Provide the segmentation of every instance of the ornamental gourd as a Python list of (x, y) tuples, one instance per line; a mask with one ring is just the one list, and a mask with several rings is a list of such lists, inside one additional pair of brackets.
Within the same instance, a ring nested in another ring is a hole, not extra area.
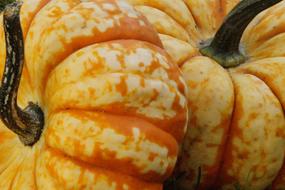
[(186, 86), (178, 67), (163, 50), (158, 35), (145, 18), (123, 0), (24, 0), (23, 4), (19, 2), (8, 6), (1, 15), (0, 26), (0, 64), (2, 83), (0, 93), (0, 109), (2, 122), (0, 124), (0, 189), (27, 190), (65, 190), (69, 189), (118, 190), (161, 190), (163, 181), (170, 176), (176, 162), (179, 146), (186, 130), (187, 118), (187, 107), (185, 95)]
[[(176, 170), (175, 180), (180, 190), (201, 189), (247, 189), (260, 190), (270, 187), (275, 190), (285, 189), (285, 164), (284, 160), (285, 140), (285, 122), (284, 118), (285, 100), (285, 13), (285, 2), (280, 0), (245, 0), (232, 9), (240, 0), (127, 0), (146, 16), (160, 34), (160, 38), (168, 52), (181, 68), (188, 87), (188, 106), (191, 111), (188, 129), (179, 161)], [(270, 8), (261, 13), (266, 8)]]

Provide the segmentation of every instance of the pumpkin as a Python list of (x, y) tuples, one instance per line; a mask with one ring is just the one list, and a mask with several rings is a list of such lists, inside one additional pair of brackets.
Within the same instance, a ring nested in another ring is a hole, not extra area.
[(186, 131), (188, 112), (185, 94), (186, 86), (179, 69), (163, 49), (160, 39), (150, 23), (131, 6), (122, 0), (26, 0), (9, 5), (1, 14), (0, 25), (0, 63), (2, 83), (0, 93), (0, 111), (1, 115), (0, 132), (0, 189), (49, 190), (87, 189), (100, 190), (161, 190), (163, 181), (171, 175), (176, 162), (180, 144)]
[(285, 169), (284, 154), (285, 122), (284, 118), (285, 100), (285, 51), (284, 47), (285, 39), (285, 1), (275, 0), (221, 0), (127, 0), (139, 11), (146, 16), (160, 34), (164, 46), (175, 62), (180, 66), (189, 89), (187, 94), (188, 106), (191, 111), (188, 128), (179, 162), (177, 165), (175, 175), (169, 182), (174, 181), (180, 190), (201, 189), (248, 189), (259, 190), (271, 187), (271, 189), (285, 189)]

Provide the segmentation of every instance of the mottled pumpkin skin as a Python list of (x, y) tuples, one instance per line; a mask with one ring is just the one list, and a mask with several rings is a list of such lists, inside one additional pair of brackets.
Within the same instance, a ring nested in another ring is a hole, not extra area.
[(202, 56), (199, 52), (200, 45), (206, 40), (213, 37), (227, 13), (240, 1), (238, 0), (127, 0), (149, 19), (159, 33), (164, 46), (173, 59), (181, 68), (188, 87), (188, 106), (191, 111), (188, 129), (181, 156), (177, 169), (178, 182), (180, 189), (193, 189), (197, 182), (200, 166), (202, 173), (199, 189), (235, 189), (236, 185), (253, 190), (262, 190), (269, 186), (273, 189), (285, 189), (285, 168), (284, 164), (285, 136), (285, 123), (283, 110), (285, 106), (285, 50), (284, 46), (285, 40), (285, 5), (284, 1), (264, 12), (254, 19), (245, 32), (241, 44), (248, 58), (246, 63), (231, 69), (225, 69), (210, 58)]
[[(38, 103), (45, 113), (45, 122), (44, 131), (39, 141), (33, 147), (25, 147), (18, 138), (1, 123), (0, 128), (0, 189), (23, 190), (81, 190), (85, 189), (100, 190), (161, 190), (163, 182), (171, 175), (177, 159), (179, 146), (186, 131), (188, 113), (186, 99), (186, 86), (178, 67), (162, 49), (161, 42), (156, 32), (143, 16), (122, 0), (24, 0), (21, 12), (21, 20), (25, 41), (25, 64), (17, 101), (21, 107), (25, 107), (29, 101)], [(0, 20), (0, 66), (2, 75), (5, 62), (5, 45), (2, 16)]]

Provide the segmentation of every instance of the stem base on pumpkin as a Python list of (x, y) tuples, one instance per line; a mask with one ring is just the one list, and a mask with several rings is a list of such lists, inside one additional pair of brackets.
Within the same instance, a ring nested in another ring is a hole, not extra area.
[(229, 52), (224, 52), (216, 49), (215, 47), (211, 46), (208, 46), (201, 48), (200, 51), (202, 55), (209, 57), (213, 59), (221, 65), (226, 68), (238, 66), (246, 61), (246, 57), (241, 53), (239, 51)]
[(201, 54), (210, 57), (216, 61), (222, 66), (226, 68), (238, 66), (246, 61), (246, 57), (240, 52), (240, 43), (243, 33), (250, 22), (261, 12), (278, 3), (283, 0), (243, 0), (229, 13), (224, 22), (221, 26), (208, 46), (202, 47), (200, 50)]
[(41, 135), (44, 124), (44, 114), (40, 107), (35, 104), (30, 102), (27, 107), (23, 111), (17, 104), (17, 95), (21, 78), (23, 68), (24, 64), (24, 41), (22, 32), (21, 28), (20, 17), (20, 9), (22, 4), (21, 2), (17, 2), (10, 5), (6, 6), (3, 16), (4, 20), (4, 26), (6, 46), (6, 61), (2, 81), (0, 92), (0, 116), (3, 123), (12, 131), (19, 136), (19, 138), (24, 145), (31, 146), (36, 143), (39, 139)]

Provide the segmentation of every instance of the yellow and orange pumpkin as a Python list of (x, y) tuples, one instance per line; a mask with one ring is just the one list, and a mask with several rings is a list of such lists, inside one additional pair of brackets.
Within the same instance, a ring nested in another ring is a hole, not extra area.
[[(144, 14), (157, 30), (164, 46), (173, 59), (181, 68), (188, 87), (188, 106), (191, 111), (187, 133), (179, 163), (176, 170), (176, 181), (180, 190), (199, 189), (234, 189), (239, 186), (249, 189), (260, 190), (270, 187), (275, 190), (285, 189), (285, 164), (284, 160), (285, 142), (285, 121), (284, 117), (285, 101), (285, 92), (284, 88), (285, 80), (285, 1), (274, 0), (205, 0), (127, 0), (139, 11)], [(259, 14), (259, 12), (273, 5), (274, 6)]]
[(143, 16), (123, 0), (24, 0), (23, 4), (19, 2), (8, 6), (1, 15), (0, 24), (0, 70), (2, 81), (0, 92), (0, 109), (2, 122), (0, 124), (0, 190), (69, 190), (83, 189), (104, 190), (161, 190), (163, 181), (170, 176), (176, 163), (179, 147), (186, 130), (187, 120), (186, 87), (181, 73), (176, 65), (162, 48), (161, 42), (156, 32)]

